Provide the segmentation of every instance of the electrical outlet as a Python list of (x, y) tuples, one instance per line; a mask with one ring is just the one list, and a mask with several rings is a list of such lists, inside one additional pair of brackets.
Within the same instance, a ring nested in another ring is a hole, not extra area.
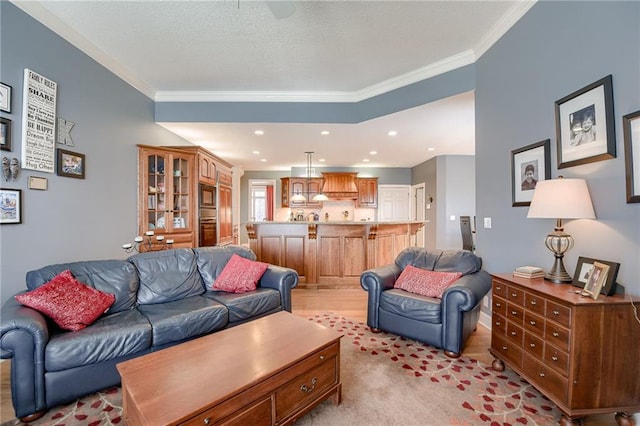
[(491, 217), (485, 217), (484, 220), (484, 228), (488, 229), (492, 228), (492, 224)]
[(456, 216), (454, 215), (450, 215), (450, 221), (454, 221), (456, 220)]

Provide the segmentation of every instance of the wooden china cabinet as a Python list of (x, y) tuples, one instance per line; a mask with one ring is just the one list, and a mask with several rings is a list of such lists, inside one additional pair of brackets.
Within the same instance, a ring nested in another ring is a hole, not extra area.
[(218, 241), (218, 245), (225, 245), (233, 243), (232, 197), (232, 176), (231, 171), (219, 170), (218, 175), (217, 206), (218, 218), (217, 223)]
[(139, 194), (138, 199), (138, 234), (143, 235), (148, 231), (153, 231), (157, 236), (161, 235), (168, 239), (173, 239), (173, 248), (190, 248), (196, 246), (195, 231), (197, 223), (196, 218), (197, 180), (195, 163), (196, 157), (194, 153), (175, 149), (138, 145)]
[(633, 425), (631, 413), (640, 412), (640, 323), (636, 311), (640, 298), (621, 295), (606, 296), (600, 295), (597, 300), (576, 293), (577, 287), (550, 283), (541, 279), (532, 280), (515, 277), (511, 274), (494, 274), (492, 286), (492, 332), (490, 353), (495, 357), (493, 368), (501, 372), (507, 365), (556, 404), (562, 413), (560, 425), (580, 424), (583, 416), (601, 413), (616, 413), (615, 419), (619, 425)]

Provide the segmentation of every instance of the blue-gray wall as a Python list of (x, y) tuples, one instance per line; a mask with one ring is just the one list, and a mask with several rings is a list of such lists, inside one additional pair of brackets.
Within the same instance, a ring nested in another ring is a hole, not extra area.
[[(12, 152), (1, 151), (2, 156), (21, 157), (21, 140), (22, 82), (24, 68), (29, 68), (58, 83), (58, 116), (77, 123), (71, 132), (75, 146), (69, 149), (86, 155), (86, 179), (82, 180), (22, 169), (19, 181), (2, 182), (2, 187), (22, 189), (23, 224), (0, 225), (1, 258), (0, 262), (1, 296), (3, 302), (14, 293), (25, 288), (25, 272), (52, 263), (90, 259), (125, 258), (121, 244), (131, 240), (137, 233), (137, 144), (178, 145), (187, 143), (154, 122), (154, 103), (84, 54), (5, 0), (0, 5), (1, 38), (0, 43), (0, 81), (13, 87), (12, 113), (2, 115), (12, 120)], [(48, 178), (48, 190), (42, 191), (27, 189), (29, 175)]]
[[(527, 207), (511, 207), (510, 151), (547, 138), (551, 139), (552, 177), (562, 176), (587, 180), (598, 219), (566, 221), (565, 230), (575, 238), (575, 247), (565, 255), (565, 266), (572, 275), (579, 255), (621, 263), (618, 281), (626, 286), (630, 293), (640, 295), (640, 204), (626, 204), (622, 116), (640, 108), (640, 2), (539, 2), (486, 53), (476, 62), (476, 171), (478, 224), (485, 217), (492, 217), (492, 229), (479, 228), (477, 235), (479, 251), (489, 272), (510, 271), (518, 265), (533, 264), (548, 269), (554, 258), (544, 246), (544, 238), (554, 227), (554, 220), (526, 219)], [(554, 113), (555, 101), (609, 74), (613, 77), (617, 159), (557, 170)]]

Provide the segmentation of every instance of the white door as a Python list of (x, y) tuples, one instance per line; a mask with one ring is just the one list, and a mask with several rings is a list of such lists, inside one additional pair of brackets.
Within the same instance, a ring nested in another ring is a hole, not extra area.
[[(425, 219), (425, 182), (412, 186), (411, 191), (412, 191), (411, 204), (411, 220), (424, 221)], [(416, 241), (415, 245), (418, 247), (425, 247), (425, 225), (416, 233)]]
[(378, 190), (378, 221), (393, 221), (410, 220), (410, 204), (409, 200), (410, 190), (410, 185), (379, 185)]

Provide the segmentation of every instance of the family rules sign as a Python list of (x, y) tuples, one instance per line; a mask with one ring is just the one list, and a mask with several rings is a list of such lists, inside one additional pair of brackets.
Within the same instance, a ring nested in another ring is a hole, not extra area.
[(24, 69), (23, 109), (22, 124), (23, 137), (22, 152), (22, 168), (51, 173), (55, 172), (56, 113), (57, 83), (29, 69)]

